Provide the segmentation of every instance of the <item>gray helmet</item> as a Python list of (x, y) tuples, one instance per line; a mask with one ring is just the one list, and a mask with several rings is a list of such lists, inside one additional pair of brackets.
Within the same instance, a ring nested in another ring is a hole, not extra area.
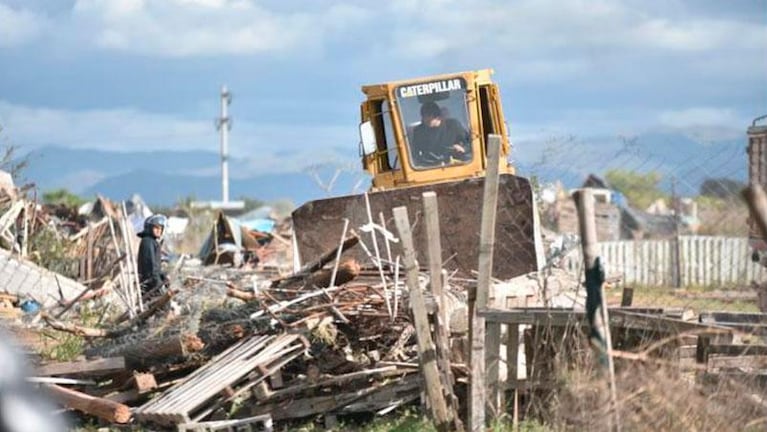
[(167, 225), (167, 217), (161, 214), (156, 214), (147, 218), (144, 223), (144, 231), (150, 232), (153, 226), (157, 226), (161, 227), (164, 231)]

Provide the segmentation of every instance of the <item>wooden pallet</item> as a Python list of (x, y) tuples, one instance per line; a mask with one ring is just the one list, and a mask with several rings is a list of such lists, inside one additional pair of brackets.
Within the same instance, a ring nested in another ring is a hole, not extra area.
[[(234, 345), (188, 376), (180, 383), (169, 389), (161, 395), (140, 407), (134, 412), (136, 420), (156, 423), (167, 426), (192, 423), (202, 420), (232, 397), (221, 393), (226, 389), (232, 389), (236, 395), (264, 380), (271, 374), (277, 371), (285, 364), (303, 353), (307, 345), (305, 341), (299, 334), (282, 334), (275, 336), (253, 336)], [(247, 374), (249, 379), (242, 380)], [(235, 388), (238, 383), (240, 388)]]

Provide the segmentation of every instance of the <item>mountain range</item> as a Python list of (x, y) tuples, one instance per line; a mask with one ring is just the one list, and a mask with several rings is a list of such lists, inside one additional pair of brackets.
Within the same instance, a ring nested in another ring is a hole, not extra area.
[[(665, 189), (675, 186), (682, 195), (697, 195), (700, 184), (708, 178), (728, 178), (744, 182), (747, 174), (745, 136), (729, 140), (705, 142), (680, 133), (651, 133), (632, 138), (552, 139), (541, 142), (532, 141), (515, 143), (511, 159), (521, 176), (535, 176), (539, 182), (560, 182), (567, 188), (577, 187), (591, 173), (601, 175), (612, 169), (660, 173), (662, 178), (660, 186)], [(138, 192), (151, 205), (169, 205), (183, 198), (192, 197), (199, 200), (218, 200), (221, 196), (219, 156), (216, 152), (194, 151), (117, 152), (94, 149), (74, 149), (57, 146), (47, 146), (28, 152), (25, 156), (29, 163), (22, 173), (22, 181), (35, 183), (40, 192), (63, 188), (88, 199), (98, 194), (114, 199), (125, 199)], [(274, 167), (262, 168), (257, 161), (230, 157), (230, 199), (250, 198), (268, 202), (286, 199), (298, 204), (313, 199), (361, 192), (369, 186), (369, 178), (360, 168), (330, 164), (310, 166), (299, 172), (274, 172)]]

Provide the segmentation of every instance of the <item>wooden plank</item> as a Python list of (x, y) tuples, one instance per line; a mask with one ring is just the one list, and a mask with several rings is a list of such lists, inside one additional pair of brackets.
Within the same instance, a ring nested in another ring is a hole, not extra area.
[(440, 238), (438, 203), (436, 193), (432, 192), (426, 192), (422, 195), (423, 201), (428, 247), (428, 253), (431, 291), (437, 304), (437, 312), (434, 316), (434, 332), (438, 363), (445, 396), (447, 400), (448, 416), (453, 422), (453, 430), (462, 431), (463, 427), (458, 414), (458, 400), (453, 391), (453, 383), (454, 379), (450, 365), (449, 320), (445, 294), (443, 290), (442, 271), (442, 252)]
[(469, 311), (472, 315), (470, 321), (470, 366), (471, 370), (469, 416), (469, 431), (483, 431), (486, 423), (485, 362), (485, 320), (475, 312), (486, 307), (488, 300), (492, 269), (498, 195), (498, 181), (500, 157), (501, 137), (497, 135), (488, 135), (487, 152), (487, 169), (484, 186), (478, 262), (478, 276), (476, 294), (475, 307)]
[(205, 365), (206, 373), (198, 377), (195, 381), (182, 383), (175, 392), (175, 397), (167, 398), (165, 409), (181, 410), (188, 415), (197, 407), (207, 400), (214, 396), (261, 364), (267, 361), (264, 357), (270, 355), (272, 349), (280, 349), (294, 340), (298, 335), (281, 335), (274, 338), (267, 346), (259, 345), (251, 349), (243, 350), (234, 358)]
[(726, 311), (702, 311), (699, 316), (699, 321), (703, 323), (740, 323), (763, 324), (767, 324), (767, 313), (730, 312)]
[(738, 356), (762, 356), (767, 355), (767, 346), (763, 345), (753, 345), (731, 344), (713, 344), (708, 346), (708, 355), (715, 355)]
[(39, 366), (35, 372), (39, 375), (48, 376), (59, 375), (100, 373), (107, 374), (116, 371), (124, 370), (126, 366), (124, 357), (112, 357), (99, 359), (82, 361), (50, 363)]
[[(358, 390), (321, 396), (301, 398), (292, 398), (286, 401), (263, 404), (251, 408), (251, 414), (264, 414), (269, 413), (275, 421), (302, 418), (323, 413), (340, 411), (346, 413), (357, 412), (361, 410), (370, 412), (371, 407), (378, 407), (385, 408), (395, 401), (404, 397), (411, 397), (418, 394), (418, 388), (424, 385), (416, 375), (409, 375), (401, 379), (389, 381), (381, 385), (374, 385)], [(365, 400), (369, 401), (364, 406), (356, 403)]]
[[(170, 389), (160, 397), (156, 398), (137, 409), (137, 414), (149, 414), (153, 411), (157, 411), (163, 409), (172, 403), (176, 394), (183, 393), (186, 388), (193, 387), (199, 379), (204, 378), (209, 369), (213, 367), (217, 367), (219, 362), (225, 365), (231, 360), (236, 358), (239, 353), (246, 352), (255, 347), (260, 347), (264, 344), (273, 339), (273, 336), (256, 336), (233, 345), (212, 360), (204, 366), (196, 370), (186, 377), (184, 381)], [(220, 391), (220, 390), (227, 385), (223, 385), (213, 393)]]
[[(305, 351), (305, 346), (293, 346), (292, 351), (284, 352), (279, 359), (269, 364), (269, 366), (262, 371), (262, 376), (250, 380), (225, 397), (220, 399), (195, 415), (194, 420), (198, 421), (206, 417), (214, 412), (225, 404), (234, 400), (247, 391), (252, 388), (265, 383), (266, 378), (270, 377), (281, 370), (286, 364), (292, 361), (299, 356)], [(271, 393), (267, 388), (267, 392), (264, 397), (268, 397)]]
[[(248, 361), (244, 358), (240, 358), (229, 361), (224, 365), (219, 364), (217, 368), (203, 378), (199, 380), (193, 385), (188, 386), (175, 392), (175, 398), (165, 403), (160, 411), (163, 412), (179, 412), (191, 417), (191, 413), (201, 406), (208, 400), (216, 397), (225, 389), (255, 368), (254, 364), (260, 361)], [(244, 356), (248, 356), (251, 354), (245, 353)], [(217, 390), (213, 392), (213, 387)]]
[[(726, 326), (691, 322), (650, 314), (646, 314), (612, 308), (609, 315), (610, 321), (610, 326), (640, 330), (655, 331), (663, 333), (698, 332), (712, 331), (717, 332), (732, 330)], [(477, 312), (489, 322), (496, 322), (504, 324), (525, 324), (529, 325), (562, 327), (578, 325), (586, 326), (585, 313), (581, 311), (574, 311), (570, 309), (541, 309), (535, 310), (525, 309), (507, 310), (485, 309)]]
[[(438, 304), (444, 303), (441, 272), (442, 268), (441, 243), (440, 238), (439, 215), (436, 192), (430, 191), (422, 193), (426, 232), (429, 269), (431, 291)], [(441, 320), (444, 324), (448, 322), (445, 308), (441, 307)]]
[(422, 291), (418, 279), (418, 268), (415, 258), (415, 251), (413, 243), (412, 234), (406, 207), (395, 207), (393, 211), (396, 226), (399, 232), (403, 250), (403, 262), (406, 274), (406, 282), (409, 289), (409, 297), (413, 315), (417, 341), (417, 348), (425, 382), (426, 389), (434, 422), (438, 430), (449, 430), (450, 420), (446, 402), (441, 391), (440, 376), (436, 360), (436, 348), (432, 340)]
[(499, 418), (503, 413), (503, 407), (501, 404), (501, 387), (499, 379), (500, 347), (501, 323), (486, 322), (486, 343), (485, 360), (486, 380), (488, 409), (488, 413), (491, 419)]
[(506, 388), (512, 389), (512, 410), (514, 430), (518, 430), (519, 416), (519, 401), (518, 376), (518, 366), (519, 360), (518, 356), (519, 350), (519, 325), (510, 323), (507, 327), (507, 356), (507, 375)]

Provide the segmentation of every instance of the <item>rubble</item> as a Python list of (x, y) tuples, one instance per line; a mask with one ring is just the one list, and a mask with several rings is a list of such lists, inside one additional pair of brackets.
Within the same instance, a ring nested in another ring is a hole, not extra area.
[[(252, 212), (243, 221), (221, 212), (213, 215), (207, 237), (195, 257), (167, 251), (170, 287), (150, 298), (141, 298), (135, 267), (136, 229), (151, 210), (138, 198), (116, 203), (101, 197), (79, 209), (38, 204), (18, 191), (12, 196), (0, 193), (0, 277), (7, 277), (1, 299), (6, 316), (29, 331), (54, 332), (61, 344), (65, 334), (79, 341), (76, 357), (52, 359), (30, 358), (35, 366), (31, 379), (69, 412), (108, 424), (140, 424), (158, 427), (189, 429), (236, 420), (261, 424), (311, 420), (320, 415), (330, 425), (337, 416), (353, 414), (383, 414), (421, 399), (428, 379), (448, 382), (441, 391), (430, 391), (426, 399), (442, 395), (442, 416), (460, 429), (458, 396), (468, 381), (466, 365), (468, 292), (473, 280), (445, 278), (441, 295), (430, 292), (430, 277), (424, 268), (407, 267), (416, 273), (405, 276), (405, 265), (369, 256), (367, 260), (343, 253), (356, 245), (371, 250), (354, 231), (298, 270), (293, 268), (291, 219), (269, 220), (265, 212)], [(545, 299), (533, 285), (513, 282), (497, 294), (505, 298)], [(439, 364), (431, 363), (429, 379), (422, 372), (422, 361), (436, 350)], [(192, 226), (191, 220), (180, 218), (176, 227)], [(169, 246), (177, 245), (179, 233), (174, 232)], [(38, 306), (22, 311), (25, 300)], [(441, 309), (447, 320), (436, 316)]]
[[(355, 234), (302, 268), (293, 272), (289, 221), (275, 221), (268, 233), (255, 228), (267, 226), (256, 220), (245, 225), (219, 212), (198, 258), (169, 253), (175, 260), (167, 263), (171, 281), (167, 290), (151, 298), (140, 298), (134, 259), (136, 250), (135, 217), (124, 205), (101, 198), (80, 209), (40, 205), (19, 195), (0, 201), (0, 219), (5, 249), (0, 249), (0, 277), (6, 278), (2, 295), (4, 317), (32, 332), (55, 331), (82, 340), (80, 358), (52, 361), (31, 357), (35, 365), (32, 379), (64, 408), (112, 424), (134, 423), (187, 428), (223, 421), (235, 407), (242, 407), (235, 417), (247, 417), (254, 422), (306, 420), (322, 413), (327, 419), (350, 413), (384, 413), (420, 398), (423, 382), (418, 369), (418, 351), (405, 280), (397, 266), (381, 263), (381, 268), (340, 255), (361, 240)], [(436, 310), (436, 299), (426, 297), (427, 309)], [(452, 366), (465, 377), (466, 368), (455, 362)], [(429, 282), (424, 273), (419, 279), (422, 289)], [(34, 305), (24, 312), (20, 306), (26, 301)], [(84, 319), (95, 312), (99, 319)], [(459, 300), (454, 307), (466, 307)]]

